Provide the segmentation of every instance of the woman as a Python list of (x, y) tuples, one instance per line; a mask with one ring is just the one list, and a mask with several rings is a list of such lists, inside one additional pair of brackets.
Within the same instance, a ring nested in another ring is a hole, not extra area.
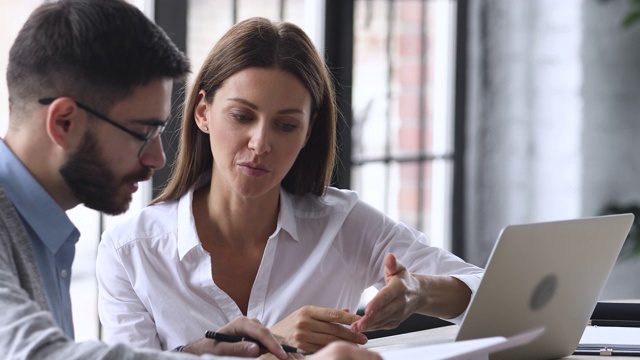
[[(482, 270), (445, 251), (425, 244), (424, 235), (393, 220), (359, 200), (354, 192), (329, 187), (336, 154), (336, 109), (334, 92), (329, 72), (306, 34), (295, 25), (254, 18), (235, 24), (212, 49), (196, 78), (185, 103), (177, 164), (167, 187), (154, 202), (135, 217), (104, 234), (98, 253), (99, 311), (108, 338), (141, 346), (168, 349), (199, 339), (206, 330), (215, 329), (241, 315), (256, 318), (291, 345), (312, 353), (336, 339), (362, 344), (368, 339), (360, 332), (394, 327), (415, 312), (458, 321), (479, 283)], [(373, 284), (381, 290), (367, 306), (362, 318), (355, 314), (362, 291)]]

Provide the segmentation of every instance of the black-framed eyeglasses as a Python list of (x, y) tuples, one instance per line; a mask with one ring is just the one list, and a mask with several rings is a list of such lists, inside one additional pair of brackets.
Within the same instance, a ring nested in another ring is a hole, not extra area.
[[(90, 114), (110, 124), (143, 142), (137, 154), (138, 157), (140, 157), (149, 143), (159, 136), (164, 131), (166, 124), (156, 124), (151, 126), (149, 131), (145, 134), (139, 133), (131, 130), (101, 114), (84, 104), (74, 100), (78, 107), (84, 110)], [(37, 101), (43, 105), (49, 105), (58, 98), (42, 98)]]

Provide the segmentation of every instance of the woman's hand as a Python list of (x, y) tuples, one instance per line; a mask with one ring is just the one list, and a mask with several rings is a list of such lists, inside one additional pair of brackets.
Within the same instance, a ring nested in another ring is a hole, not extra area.
[(411, 315), (416, 312), (445, 319), (453, 318), (460, 315), (468, 306), (471, 296), (471, 291), (465, 283), (455, 277), (443, 275), (434, 275), (412, 274), (407, 269), (393, 254), (386, 254), (384, 261), (384, 275), (386, 284), (367, 305), (363, 317), (351, 325), (351, 331), (360, 332), (394, 328)]
[(273, 333), (284, 338), (287, 344), (294, 346), (303, 350), (308, 353), (313, 353), (330, 343), (337, 340), (342, 340), (358, 344), (364, 344), (368, 340), (365, 335), (358, 332), (350, 330), (349, 326), (360, 318), (360, 317), (345, 310), (333, 309), (311, 306), (304, 306), (291, 314), (281, 321), (274, 325), (271, 329)]
[(363, 317), (351, 325), (352, 331), (368, 331), (394, 328), (416, 311), (422, 304), (421, 284), (393, 254), (386, 254), (384, 261), (384, 274), (386, 286), (381, 289), (367, 305)]
[[(260, 342), (266, 349), (269, 352), (279, 359), (287, 359), (289, 355), (281, 348), (281, 342), (265, 327), (256, 319), (249, 319), (243, 316), (235, 319), (216, 331), (226, 334), (250, 337)], [(183, 352), (195, 354), (211, 354), (223, 356), (250, 357), (255, 358), (266, 352), (265, 349), (261, 349), (257, 343), (246, 341), (233, 343), (223, 342), (204, 338), (183, 347)]]

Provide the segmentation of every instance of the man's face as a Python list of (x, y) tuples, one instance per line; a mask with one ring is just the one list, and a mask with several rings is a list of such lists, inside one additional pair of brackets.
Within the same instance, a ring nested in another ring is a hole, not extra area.
[(119, 177), (112, 167), (102, 156), (97, 137), (92, 130), (88, 130), (76, 152), (72, 154), (67, 162), (61, 167), (60, 172), (69, 187), (76, 198), (87, 207), (111, 215), (121, 214), (127, 210), (132, 199), (132, 192), (127, 190), (129, 184), (147, 180), (151, 177), (153, 170), (148, 167), (142, 167), (138, 170)]
[[(138, 189), (138, 182), (148, 180), (156, 169), (162, 168), (166, 161), (159, 137), (152, 139), (142, 148), (144, 142), (110, 123), (88, 115), (86, 119), (89, 123), (83, 137), (78, 146), (70, 155), (59, 171), (62, 177), (78, 201), (88, 207), (112, 215), (123, 213), (128, 209), (133, 193)], [(160, 124), (164, 124), (170, 115), (170, 100), (172, 85), (171, 79), (153, 81), (147, 85), (141, 86), (128, 98), (114, 105), (106, 116), (112, 121), (132, 132), (144, 134)]]

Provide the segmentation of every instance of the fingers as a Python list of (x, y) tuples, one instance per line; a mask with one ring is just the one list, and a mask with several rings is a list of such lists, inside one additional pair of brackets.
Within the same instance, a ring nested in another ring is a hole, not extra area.
[[(287, 359), (287, 353), (283, 350), (280, 342), (269, 329), (265, 327), (256, 319), (249, 319), (245, 317), (239, 317), (218, 330), (217, 332), (250, 337), (258, 341), (270, 352), (280, 359)], [(223, 344), (218, 341), (218, 345), (229, 345), (227, 344)], [(230, 356), (234, 354), (226, 354)]]
[(384, 262), (384, 273), (385, 279), (388, 283), (390, 277), (394, 276), (406, 270), (406, 267), (399, 261), (397, 259), (392, 253), (388, 253), (390, 254), (385, 255)]
[(358, 315), (342, 310), (325, 308), (313, 306), (306, 306), (300, 309), (304, 312), (303, 314), (308, 316), (314, 319), (319, 321), (349, 325), (361, 318)]
[(350, 343), (364, 344), (368, 341), (367, 337), (362, 333), (350, 331), (350, 329), (338, 324), (322, 323), (317, 324), (313, 329), (307, 329), (307, 324), (301, 323), (293, 336), (293, 342), (295, 346), (312, 353), (320, 349), (328, 344), (338, 340), (352, 342)]
[(350, 325), (359, 319), (359, 316), (339, 310), (314, 307), (306, 307), (300, 310), (305, 315), (297, 323), (295, 332), (293, 336), (293, 342), (299, 347), (306, 351), (311, 352), (317, 351), (328, 344), (337, 340), (341, 340), (361, 344), (365, 344), (368, 340), (365, 335), (358, 332), (354, 332), (343, 325)]
[(215, 346), (214, 354), (221, 356), (250, 357), (254, 358), (260, 356), (261, 352), (259, 345), (253, 342), (248, 342), (244, 342), (230, 343), (221, 342), (217, 342)]
[(259, 345), (253, 342), (239, 342), (233, 343), (214, 341), (210, 339), (203, 338), (185, 346), (182, 351), (188, 353), (200, 355), (205, 354), (210, 354), (222, 356), (253, 357), (258, 357), (261, 353)]
[(351, 326), (351, 330), (359, 332), (393, 328), (397, 327), (406, 317), (406, 303), (404, 297), (397, 291), (388, 286), (380, 290), (378, 293), (367, 305), (365, 309), (365, 315)]
[[(304, 359), (305, 357), (304, 355), (300, 354), (292, 353), (288, 353), (288, 357), (287, 360), (296, 359)], [(259, 358), (259, 359), (264, 360), (270, 360), (277, 359), (273, 354), (267, 353), (266, 354), (262, 354)]]
[(367, 331), (397, 327), (406, 317), (413, 312), (410, 301), (417, 285), (414, 278), (407, 270), (407, 269), (393, 254), (389, 253), (384, 257), (384, 275), (386, 284), (366, 306), (364, 316), (359, 320), (353, 323), (351, 327), (351, 331)]
[(333, 360), (382, 360), (382, 357), (377, 353), (366, 350), (345, 342), (334, 342), (329, 345), (310, 358), (312, 359)]
[(343, 310), (318, 307), (314, 306), (305, 306), (292, 313), (273, 327), (272, 331), (277, 334), (281, 335), (285, 338), (287, 343), (303, 350), (309, 353), (315, 352), (333, 341), (340, 340), (361, 344), (365, 344), (368, 340), (365, 335), (358, 332), (354, 332), (344, 325), (349, 325), (361, 318), (360, 316)]

